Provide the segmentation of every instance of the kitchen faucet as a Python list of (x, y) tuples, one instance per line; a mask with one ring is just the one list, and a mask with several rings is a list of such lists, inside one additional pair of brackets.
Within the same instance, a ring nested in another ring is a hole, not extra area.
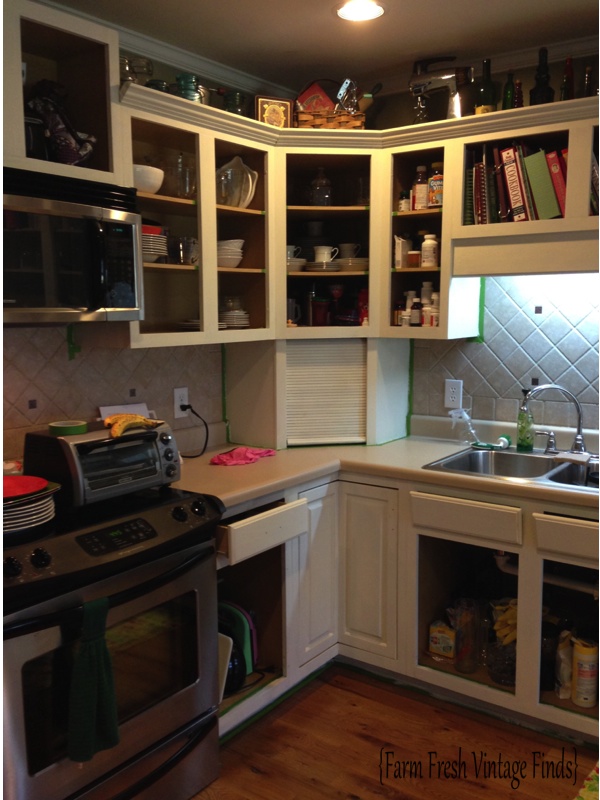
[(569, 391), (560, 385), (554, 384), (544, 384), (535, 387), (528, 391), (524, 399), (522, 408), (527, 412), (529, 401), (545, 390), (554, 389), (559, 391), (575, 405), (577, 413), (577, 428), (575, 437), (570, 452), (573, 453), (587, 453), (584, 441), (582, 425), (582, 409), (581, 405), (575, 396)]

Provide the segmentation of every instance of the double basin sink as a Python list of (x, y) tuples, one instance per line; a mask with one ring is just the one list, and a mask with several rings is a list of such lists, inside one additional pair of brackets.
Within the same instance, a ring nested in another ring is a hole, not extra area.
[(461, 473), (522, 483), (542, 483), (565, 489), (598, 492), (598, 462), (597, 458), (583, 464), (560, 461), (553, 455), (541, 453), (522, 453), (511, 450), (496, 451), (473, 449), (468, 449), (424, 465), (424, 469)]

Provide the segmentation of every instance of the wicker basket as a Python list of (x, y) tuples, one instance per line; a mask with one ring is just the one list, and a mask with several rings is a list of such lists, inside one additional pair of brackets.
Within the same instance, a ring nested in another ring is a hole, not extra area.
[(360, 129), (364, 128), (365, 122), (365, 115), (362, 113), (351, 114), (344, 111), (337, 113), (331, 110), (316, 110), (314, 111), (296, 111), (295, 116), (294, 127), (303, 128), (346, 129)]

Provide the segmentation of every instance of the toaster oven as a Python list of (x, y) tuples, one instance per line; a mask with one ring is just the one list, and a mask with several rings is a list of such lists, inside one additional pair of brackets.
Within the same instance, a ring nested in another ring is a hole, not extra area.
[(138, 491), (172, 483), (179, 479), (181, 461), (176, 442), (169, 426), (164, 423), (153, 429), (130, 429), (125, 435), (113, 438), (105, 427), (79, 434), (56, 436), (46, 431), (28, 432), (25, 437), (23, 466), (25, 474), (36, 475), (60, 484), (61, 490), (57, 496), (57, 503), (67, 508), (78, 507)]

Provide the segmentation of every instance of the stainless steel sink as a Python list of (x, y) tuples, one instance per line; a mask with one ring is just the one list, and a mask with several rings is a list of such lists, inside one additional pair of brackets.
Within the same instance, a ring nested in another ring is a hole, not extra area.
[(427, 464), (422, 468), (439, 471), (459, 473), (514, 482), (544, 484), (558, 489), (562, 488), (590, 493), (598, 493), (598, 459), (594, 456), (587, 465), (581, 465), (557, 461), (555, 455), (540, 453), (520, 453), (513, 450), (495, 451), (467, 449)]
[(521, 453), (514, 451), (494, 451), (469, 449), (438, 460), (424, 466), (425, 469), (459, 472), (483, 476), (490, 476), (500, 478), (517, 478), (526, 479), (539, 478), (550, 472), (556, 466), (553, 455)]
[(599, 485), (598, 476), (598, 463), (593, 464), (582, 465), (570, 463), (564, 463), (559, 466), (546, 475), (546, 479), (556, 484), (562, 484), (576, 488), (580, 488), (584, 487), (597, 490)]

